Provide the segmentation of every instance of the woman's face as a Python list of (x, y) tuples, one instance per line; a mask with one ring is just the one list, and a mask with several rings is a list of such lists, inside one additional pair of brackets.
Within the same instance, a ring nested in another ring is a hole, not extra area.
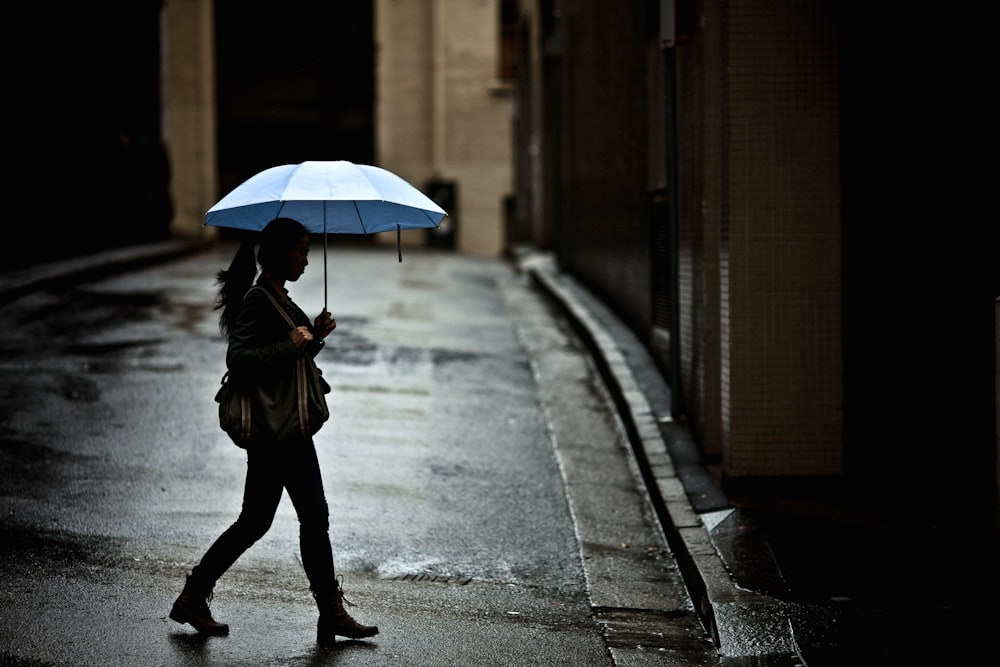
[(305, 268), (308, 264), (308, 257), (310, 241), (308, 235), (304, 235), (295, 246), (289, 249), (285, 258), (285, 279), (292, 282), (297, 281), (300, 276), (304, 273)]

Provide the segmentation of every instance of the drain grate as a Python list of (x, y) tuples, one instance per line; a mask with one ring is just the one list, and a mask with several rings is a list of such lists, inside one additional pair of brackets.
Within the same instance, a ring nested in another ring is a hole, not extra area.
[(434, 575), (434, 574), (419, 573), (417, 574), (403, 574), (391, 578), (392, 581), (419, 582), (424, 582), (448, 584), (459, 585), (466, 585), (472, 581), (472, 577)]

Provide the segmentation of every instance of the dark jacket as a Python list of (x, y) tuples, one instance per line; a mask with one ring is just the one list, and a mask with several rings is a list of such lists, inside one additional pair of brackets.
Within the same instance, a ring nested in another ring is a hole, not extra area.
[[(226, 361), (231, 377), (241, 385), (254, 384), (271, 393), (276, 383), (294, 373), (295, 361), (302, 353), (313, 359), (323, 347), (323, 341), (315, 340), (299, 351), (289, 337), (290, 325), (260, 289), (251, 289), (244, 298), (235, 323), (230, 332)], [(307, 315), (294, 303), (285, 308), (297, 326), (306, 326), (315, 336), (315, 330)], [(270, 288), (258, 281), (257, 287), (269, 291), (280, 304), (280, 297)]]

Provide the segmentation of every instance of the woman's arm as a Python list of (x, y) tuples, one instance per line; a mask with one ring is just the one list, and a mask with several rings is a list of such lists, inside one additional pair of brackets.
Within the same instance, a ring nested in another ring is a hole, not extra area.
[(252, 377), (276, 374), (290, 366), (299, 352), (289, 336), (288, 324), (265, 294), (259, 290), (252, 290), (243, 301), (235, 324), (230, 333), (227, 354), (227, 367), (235, 374)]

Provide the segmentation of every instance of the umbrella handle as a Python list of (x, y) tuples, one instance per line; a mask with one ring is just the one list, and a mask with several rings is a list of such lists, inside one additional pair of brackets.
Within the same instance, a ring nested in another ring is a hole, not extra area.
[(401, 247), (401, 228), (399, 224), (400, 223), (396, 223), (397, 235), (397, 244), (398, 262), (400, 263), (402, 262)]

